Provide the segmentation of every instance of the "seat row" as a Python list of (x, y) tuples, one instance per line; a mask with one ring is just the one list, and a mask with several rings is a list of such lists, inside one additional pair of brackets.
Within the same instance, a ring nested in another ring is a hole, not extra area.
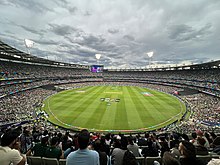
[[(62, 159), (58, 160), (55, 158), (47, 158), (43, 157), (27, 156), (27, 161), (28, 165), (66, 165), (66, 159)], [(161, 157), (136, 157), (136, 158), (140, 165), (152, 165), (154, 161), (157, 161), (161, 163)], [(203, 161), (208, 163), (211, 159), (219, 159), (220, 157), (219, 155), (207, 155), (203, 156), (201, 155), (197, 155), (197, 158)], [(182, 158), (181, 156), (180, 159)]]

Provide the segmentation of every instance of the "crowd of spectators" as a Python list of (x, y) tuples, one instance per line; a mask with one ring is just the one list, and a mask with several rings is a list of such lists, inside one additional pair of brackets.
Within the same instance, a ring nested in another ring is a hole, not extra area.
[[(200, 93), (200, 94), (189, 95), (185, 96), (180, 96), (183, 100), (189, 104), (191, 108), (191, 114), (190, 121), (184, 122), (186, 121), (181, 121), (181, 127), (177, 128), (183, 132), (192, 131), (198, 129), (208, 130), (218, 128), (220, 123), (219, 118), (219, 111), (220, 107), (219, 102), (219, 98)], [(57, 92), (52, 90), (47, 90), (40, 88), (37, 89), (29, 90), (19, 93), (6, 97), (0, 98), (1, 106), (0, 108), (1, 112), (1, 124), (11, 122), (17, 122), (22, 121), (29, 118), (34, 114), (36, 107), (35, 105), (38, 103), (42, 103), (43, 99)], [(106, 85), (137, 86), (149, 88), (172, 94), (176, 91), (181, 89), (175, 87), (158, 85), (154, 84), (150, 84), (122, 82), (86, 82), (82, 83), (73, 83), (61, 85), (58, 85), (58, 88), (67, 89), (76, 88), (80, 88), (86, 86)], [(176, 129), (175, 124), (174, 127)]]
[(38, 88), (36, 89), (30, 90), (20, 93), (15, 94), (8, 97), (4, 97), (0, 99), (0, 119), (1, 117), (0, 124), (2, 125), (8, 123), (20, 122), (26, 120), (34, 119), (34, 115), (36, 118), (35, 111), (36, 105), (42, 103), (43, 99), (55, 93), (55, 91), (42, 89), (43, 88)]
[[(80, 147), (77, 141), (78, 133), (69, 134), (69, 132), (64, 133), (62, 129), (57, 129), (57, 127), (49, 125), (49, 128), (47, 122), (43, 121), (37, 124), (34, 120), (36, 119), (36, 107), (40, 107), (44, 99), (49, 96), (56, 93), (56, 91), (32, 87), (54, 84), (63, 89), (80, 88), (85, 86), (106, 85), (131, 86), (137, 86), (149, 88), (172, 94), (186, 86), (187, 87), (191, 86), (192, 88), (218, 95), (219, 91), (220, 74), (219, 70), (174, 71), (160, 72), (116, 72), (92, 73), (88, 70), (65, 68), (15, 63), (0, 61), (0, 74), (1, 78), (0, 83), (1, 87), (0, 92), (0, 109), (0, 125), (11, 123), (17, 123), (23, 121), (33, 121), (24, 128), (23, 127), (21, 139), (21, 152), (24, 153), (28, 152), (28, 155), (37, 155), (37, 146), (45, 146), (45, 152), (43, 156), (61, 158), (67, 158), (69, 153), (76, 150)], [(178, 96), (190, 105), (191, 109), (190, 121), (181, 121), (180, 126), (166, 127), (153, 133), (147, 133), (143, 135), (135, 135), (125, 136), (122, 134), (117, 135), (109, 134), (90, 133), (90, 138), (88, 148), (97, 151), (100, 162), (114, 162), (114, 164), (121, 164), (123, 156), (127, 149), (131, 150), (136, 157), (141, 156), (169, 156), (166, 152), (172, 152), (179, 156), (184, 154), (184, 151), (178, 153), (178, 146), (183, 149), (188, 147), (198, 153), (207, 154), (210, 149), (218, 153), (220, 144), (218, 135), (217, 137), (213, 131), (220, 125), (220, 98), (202, 93), (192, 95)], [(56, 149), (55, 154), (48, 153), (48, 148), (51, 150)], [(21, 91), (24, 89), (29, 89), (22, 92), (9, 93), (15, 91)], [(194, 156), (189, 158), (196, 162)], [(202, 130), (207, 132), (205, 133), (201, 132), (195, 130)], [(188, 142), (184, 142), (180, 143), (181, 139)], [(1, 134), (5, 133), (5, 130), (2, 130)], [(192, 137), (186, 135), (192, 133)], [(148, 147), (142, 148), (139, 146), (146, 146)], [(169, 131), (170, 134), (164, 132)], [(194, 149), (191, 144), (196, 148)], [(23, 82), (25, 80), (28, 82)]]
[(92, 76), (96, 77), (96, 74), (94, 74), (88, 70), (83, 69), (71, 68), (58, 67), (50, 66), (38, 65), (19, 63), (5, 61), (1, 61), (0, 59), (0, 75), (2, 78), (9, 79), (16, 79), (39, 78), (58, 77), (71, 77), (84, 75), (85, 76)]
[[(165, 158), (171, 156), (182, 165), (187, 165), (191, 162), (195, 165), (204, 165), (208, 163), (200, 160), (195, 157), (198, 155), (206, 155), (213, 156), (220, 154), (220, 135), (213, 132), (203, 132), (199, 130), (192, 132), (192, 135), (182, 134), (177, 132), (165, 133), (161, 133), (160, 131), (148, 132), (144, 134), (138, 134), (128, 135), (120, 133), (116, 134), (109, 133), (105, 134), (90, 132), (84, 129), (79, 132), (70, 132), (55, 128), (51, 126), (47, 127), (38, 122), (33, 126), (27, 125), (9, 129), (2, 132), (1, 144), (0, 148), (4, 146), (5, 136), (7, 136), (9, 131), (18, 131), (20, 136), (16, 138), (20, 146), (15, 149), (19, 149), (20, 152), (29, 156), (36, 156), (60, 159), (66, 159), (67, 165), (72, 163), (83, 164), (95, 164), (108, 165), (112, 164), (117, 165), (122, 165), (124, 161), (124, 156), (127, 150), (131, 152), (136, 157), (160, 157), (159, 162), (170, 161)], [(137, 159), (134, 164), (140, 163)], [(0, 149), (0, 155), (3, 153)]]
[(159, 71), (145, 72), (141, 71), (131, 72), (133, 71), (127, 72), (119, 72), (105, 71), (102, 73), (93, 73), (89, 71), (89, 69), (66, 68), (62, 67), (55, 67), (49, 66), (35, 65), (20, 63), (15, 63), (4, 61), (0, 61), (0, 77), (5, 81), (1, 81), (0, 84), (6, 84), (12, 80), (23, 79), (27, 79), (32, 80), (41, 78), (42, 79), (60, 78), (61, 79), (81, 79), (99, 78), (102, 80), (106, 81), (110, 80), (115, 81), (119, 80), (130, 81), (142, 81), (158, 83), (158, 82), (163, 83), (167, 83), (171, 84), (178, 85), (178, 84), (209, 92), (219, 96), (220, 90), (220, 74), (219, 69), (201, 70), (187, 70), (165, 71)]
[(197, 94), (184, 96), (181, 96), (183, 100), (184, 100), (190, 105), (191, 109), (191, 113), (189, 121), (183, 121), (180, 128), (181, 128), (183, 132), (189, 132), (189, 130), (194, 130), (198, 129), (209, 130), (218, 129), (220, 125), (220, 117), (219, 113), (220, 109), (220, 98), (211, 96), (206, 94), (201, 93)]

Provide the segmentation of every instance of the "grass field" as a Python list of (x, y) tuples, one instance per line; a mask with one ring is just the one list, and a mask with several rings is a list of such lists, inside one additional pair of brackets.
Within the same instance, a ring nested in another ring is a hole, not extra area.
[(161, 92), (145, 88), (130, 86), (89, 86), (89, 87), (67, 90), (54, 95), (45, 100), (43, 110), (46, 111), (49, 116), (48, 120), (53, 123), (60, 126), (71, 129), (79, 130), (83, 128), (87, 128), (91, 131), (110, 132), (134, 132), (152, 130), (163, 127), (180, 118), (186, 110), (185, 105), (175, 97)]

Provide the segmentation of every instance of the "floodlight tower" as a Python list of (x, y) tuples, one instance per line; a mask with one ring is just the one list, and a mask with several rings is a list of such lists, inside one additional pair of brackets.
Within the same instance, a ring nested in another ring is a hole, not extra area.
[(97, 58), (97, 62), (99, 65), (99, 59), (101, 58), (101, 54), (95, 54), (96, 60)]
[(148, 64), (150, 68), (152, 58), (154, 53), (153, 51), (150, 52), (146, 53), (149, 58), (148, 60), (149, 64)]
[(34, 41), (28, 39), (24, 39), (24, 41), (27, 51), (28, 54), (30, 54), (30, 48), (33, 47), (34, 43)]

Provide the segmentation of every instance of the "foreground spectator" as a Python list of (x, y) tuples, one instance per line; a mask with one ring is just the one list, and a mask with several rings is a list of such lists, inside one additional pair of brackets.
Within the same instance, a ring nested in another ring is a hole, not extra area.
[(200, 161), (196, 158), (196, 151), (195, 146), (191, 143), (187, 141), (183, 141), (179, 144), (179, 148), (181, 155), (182, 153), (183, 158), (180, 159), (181, 165), (205, 165), (205, 163)]
[(114, 146), (114, 148), (111, 155), (111, 163), (114, 165), (122, 165), (123, 161), (123, 158), (125, 153), (127, 149), (127, 138), (126, 140), (124, 136), (121, 140), (121, 141), (118, 139), (114, 139), (113, 148)]
[(24, 156), (21, 155), (20, 150), (20, 141), (19, 143), (18, 138), (20, 133), (14, 130), (12, 130), (7, 132), (2, 136), (1, 140), (0, 153), (0, 164), (3, 165), (10, 165), (8, 164), (17, 165), (25, 165), (26, 160)]
[(205, 147), (204, 146), (206, 142), (204, 138), (200, 137), (198, 137), (197, 140), (198, 145), (194, 147), (196, 147), (196, 154), (199, 155), (208, 155), (209, 153), (208, 154), (208, 149)]
[(58, 158), (56, 159), (64, 158), (64, 156), (62, 150), (59, 148), (58, 143), (59, 145), (59, 141), (58, 137), (54, 137), (51, 139), (51, 143), (50, 146), (46, 149), (45, 153), (45, 157), (50, 158)]
[(99, 155), (96, 151), (90, 150), (87, 148), (89, 143), (90, 135), (88, 131), (84, 129), (79, 133), (78, 138), (79, 149), (76, 151), (70, 153), (67, 158), (67, 162), (66, 165), (76, 165), (74, 164), (81, 165), (100, 165), (99, 159)]
[(133, 153), (135, 157), (139, 157), (140, 156), (139, 151), (139, 146), (133, 142), (133, 141), (132, 137), (128, 137), (128, 144), (127, 149)]
[(178, 159), (174, 157), (174, 155), (167, 151), (165, 152), (164, 153), (162, 160), (162, 165), (180, 165), (180, 163)]
[(48, 136), (43, 137), (41, 138), (41, 142), (36, 144), (35, 145), (35, 146), (28, 151), (26, 155), (28, 156), (32, 155), (34, 156), (38, 156), (42, 157), (45, 156), (45, 151), (47, 150), (48, 146)]
[(98, 139), (96, 139), (93, 145), (94, 146), (94, 150), (98, 152), (99, 156), (100, 160), (99, 158), (100, 162), (100, 165), (108, 165), (109, 159), (108, 154), (107, 156), (106, 152), (101, 151), (101, 141)]
[(219, 165), (220, 163), (220, 159), (213, 159), (206, 165)]

